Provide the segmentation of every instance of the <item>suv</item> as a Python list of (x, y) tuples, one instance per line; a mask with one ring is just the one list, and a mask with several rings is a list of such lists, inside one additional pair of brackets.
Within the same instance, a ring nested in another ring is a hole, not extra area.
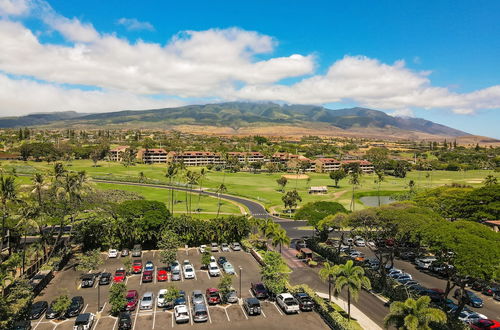
[(118, 330), (127, 330), (132, 329), (132, 323), (131, 316), (129, 312), (120, 312), (118, 319)]
[(299, 311), (299, 305), (298, 303), (293, 296), (289, 293), (282, 293), (277, 296), (276, 299), (277, 304), (279, 305), (286, 314), (294, 313), (298, 313)]
[(221, 298), (219, 292), (219, 290), (214, 288), (208, 288), (206, 291), (206, 297), (209, 305), (213, 305), (218, 304), (221, 302)]
[(75, 321), (75, 324), (73, 328), (75, 330), (90, 330), (92, 327), (95, 319), (95, 315), (92, 313), (84, 313), (78, 315)]
[(81, 281), (81, 288), (90, 288), (94, 286), (96, 275), (94, 274), (86, 274), (82, 276)]
[(429, 269), (429, 268), (433, 262), (437, 260), (437, 258), (433, 257), (425, 257), (423, 258), (419, 258), (415, 259), (415, 263), (417, 267), (417, 268), (424, 269)]
[(65, 313), (65, 317), (68, 318), (73, 317), (79, 315), (82, 310), (84, 306), (84, 300), (82, 296), (76, 296), (71, 299), (71, 301), (70, 305), (67, 309)]
[(251, 283), (251, 290), (254, 296), (259, 299), (264, 299), (268, 298), (269, 294), (267, 289), (263, 283)]
[(142, 255), (142, 248), (140, 244), (135, 244), (137, 245), (134, 245), (132, 252), (132, 257), (141, 257)]
[(208, 271), (210, 276), (214, 277), (216, 276), (220, 276), (220, 270), (215, 262), (211, 262), (208, 267)]
[(314, 302), (308, 294), (303, 292), (299, 292), (294, 295), (294, 298), (298, 301), (300, 310), (303, 311), (312, 311), (314, 307)]
[(257, 299), (252, 297), (250, 298), (246, 298), (243, 303), (243, 306), (247, 314), (251, 316), (252, 315), (259, 315), (261, 314), (261, 310), (260, 301)]

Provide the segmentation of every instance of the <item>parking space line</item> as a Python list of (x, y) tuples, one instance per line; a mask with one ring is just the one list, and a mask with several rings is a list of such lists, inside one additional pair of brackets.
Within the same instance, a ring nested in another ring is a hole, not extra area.
[(39, 321), (37, 323), (34, 328), (35, 330), (37, 328), (40, 323), (43, 319), (43, 315), (42, 317), (40, 317)]
[(250, 292), (251, 296), (255, 298), (255, 297), (252, 291), (249, 289), (248, 291)]
[(86, 310), (88, 306), (88, 305), (87, 303), (85, 307), (82, 312), (83, 313), (85, 313)]
[(154, 304), (153, 318), (153, 322), (152, 329), (156, 328), (155, 327), (155, 322), (156, 314), (157, 304)]
[(230, 322), (229, 313), (228, 315), (227, 308), (224, 308), (225, 313), (228, 320), (228, 322)]
[(97, 327), (98, 321), (99, 323), (100, 318), (98, 318), (94, 324), (94, 325), (92, 329), (95, 330)]
[(133, 327), (132, 329), (134, 330), (135, 328), (136, 323), (139, 312), (139, 311), (134, 312), (137, 313), (135, 315)]
[(118, 321), (118, 319), (117, 317), (113, 326), (113, 330), (114, 330), (117, 325)]
[(276, 308), (281, 315), (283, 316), (283, 314), (279, 307), (277, 306), (278, 305), (273, 302), (271, 302)]
[(239, 305), (246, 319), (248, 320), (248, 317), (242, 305)]
[[(102, 308), (102, 311), (104, 311), (105, 307), (107, 303), (108, 302), (105, 302)], [(99, 306), (98, 307), (99, 309)], [(98, 312), (99, 312), (99, 311), (98, 310)]]
[(153, 259), (155, 255), (155, 250), (153, 250)]
[(171, 324), (173, 329), (174, 326), (174, 322), (175, 324), (174, 320), (174, 316), (172, 313), (172, 324)]
[[(192, 326), (193, 324), (193, 320), (191, 316), (191, 306), (189, 297), (186, 298), (188, 299), (186, 299), (188, 303), (188, 313), (190, 318), (190, 322)], [(208, 308), (207, 309), (208, 311)]]
[(207, 312), (210, 323), (212, 323), (211, 318), (211, 317), (209, 309), (210, 309), (208, 303), (206, 296), (204, 294), (205, 305), (206, 303), (207, 308)]
[(211, 278), (208, 272), (206, 272), (208, 278), (210, 281)]
[(264, 312), (262, 308), (261, 307), (261, 312), (264, 317), (267, 318), (267, 317)]

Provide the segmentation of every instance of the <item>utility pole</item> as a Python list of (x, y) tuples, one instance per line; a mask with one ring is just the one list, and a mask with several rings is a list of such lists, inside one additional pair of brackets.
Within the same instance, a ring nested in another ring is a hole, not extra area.
[(239, 297), (241, 300), (242, 296), (242, 269), (243, 269), (240, 265), (239, 270)]

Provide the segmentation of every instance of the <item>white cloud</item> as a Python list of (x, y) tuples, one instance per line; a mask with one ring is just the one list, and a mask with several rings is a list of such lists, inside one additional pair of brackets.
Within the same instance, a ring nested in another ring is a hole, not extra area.
[[(0, 71), (15, 76), (24, 76), (26, 80), (10, 82), (4, 80), (2, 84), (28, 84), (28, 77), (38, 81), (29, 86), (34, 95), (51, 95), (46, 103), (69, 108), (76, 105), (83, 106), (88, 96), (88, 111), (105, 111), (107, 106), (114, 107), (123, 103), (114, 102), (120, 95), (137, 107), (147, 108), (155, 105), (156, 100), (146, 96), (154, 95), (225, 100), (266, 100), (293, 103), (320, 104), (340, 102), (394, 111), (399, 114), (409, 114), (412, 109), (446, 109), (462, 114), (473, 113), (481, 109), (500, 109), (500, 85), (468, 93), (457, 93), (445, 88), (433, 86), (430, 79), (431, 71), (411, 71), (402, 60), (389, 65), (376, 59), (359, 56), (347, 56), (333, 63), (325, 74), (315, 74), (316, 58), (312, 55), (293, 54), (279, 57), (271, 56), (279, 42), (270, 36), (237, 28), (184, 31), (174, 36), (164, 44), (143, 41), (131, 42), (114, 34), (104, 34), (97, 31), (91, 23), (75, 18), (68, 18), (56, 13), (44, 0), (0, 0)], [(22, 19), (28, 14), (46, 24), (50, 32), (57, 32), (66, 38), (66, 44), (43, 43), (37, 37), (42, 33), (32, 31), (24, 25)], [(15, 112), (15, 104), (24, 109), (31, 108), (25, 103), (32, 102), (32, 109), (41, 104), (33, 97), (15, 100), (20, 94), (13, 93), (8, 103)], [(60, 84), (94, 86), (102, 92), (90, 92), (72, 88), (60, 88)], [(290, 85), (279, 83), (284, 79), (296, 77), (302, 80)], [(123, 18), (122, 23), (130, 27), (139, 21)], [(110, 102), (94, 100), (104, 100), (106, 95), (114, 99)], [(34, 92), (38, 88), (42, 90), (41, 94)], [(7, 93), (2, 101), (7, 102)], [(55, 95), (61, 99), (55, 102)]]
[(155, 30), (152, 24), (148, 22), (143, 22), (139, 21), (135, 18), (121, 18), (117, 20), (117, 24), (122, 25), (128, 30), (133, 31), (137, 31), (144, 30), (153, 31)]

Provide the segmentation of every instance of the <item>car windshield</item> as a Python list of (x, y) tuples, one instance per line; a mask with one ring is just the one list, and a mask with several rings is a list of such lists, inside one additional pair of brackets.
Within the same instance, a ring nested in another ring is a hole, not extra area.
[(265, 289), (264, 285), (262, 284), (257, 284), (256, 287), (256, 289), (260, 291), (264, 291)]
[(194, 270), (190, 267), (186, 267), (185, 270), (187, 272), (191, 272)]
[(150, 301), (151, 300), (151, 296), (144, 296), (143, 299), (143, 301)]
[(211, 297), (218, 297), (218, 292), (210, 292), (209, 295)]
[(284, 299), (285, 304), (289, 306), (294, 305), (296, 304), (295, 300), (292, 298), (288, 298)]
[(194, 299), (202, 299), (203, 297), (204, 296), (200, 293), (196, 293), (198, 294), (194, 294)]
[(133, 296), (127, 296), (127, 298), (126, 298), (128, 302), (131, 302), (135, 300), (135, 297)]

